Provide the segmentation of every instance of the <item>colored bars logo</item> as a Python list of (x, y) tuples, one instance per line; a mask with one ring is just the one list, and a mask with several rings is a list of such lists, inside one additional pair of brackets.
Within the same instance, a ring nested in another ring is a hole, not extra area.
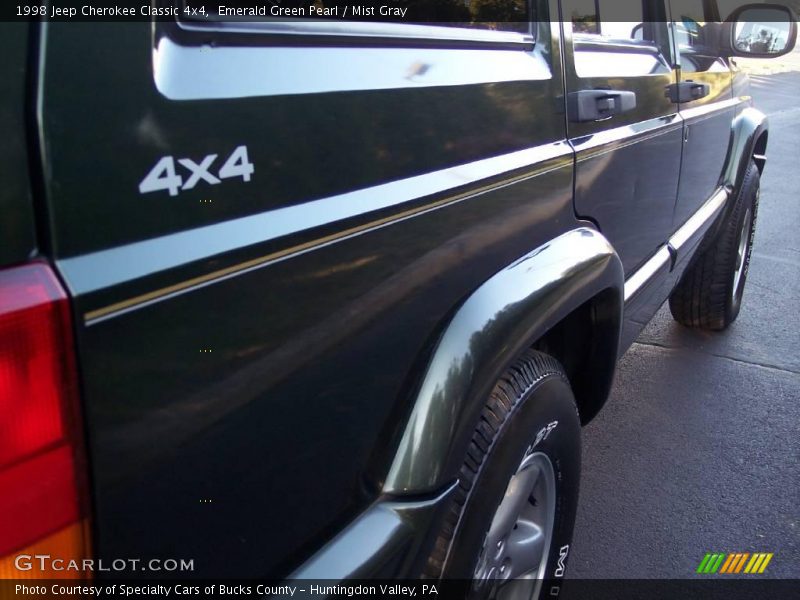
[(701, 574), (737, 574), (741, 573), (748, 574), (760, 574), (764, 572), (773, 556), (773, 553), (706, 553), (704, 557), (697, 568), (696, 573)]

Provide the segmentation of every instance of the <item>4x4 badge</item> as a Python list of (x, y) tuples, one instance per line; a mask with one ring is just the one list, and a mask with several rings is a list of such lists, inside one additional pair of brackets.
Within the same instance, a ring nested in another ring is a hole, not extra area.
[(254, 171), (254, 165), (249, 161), (247, 147), (241, 144), (234, 150), (219, 170), (217, 176), (213, 175), (210, 170), (218, 155), (212, 154), (205, 156), (199, 163), (189, 158), (180, 158), (177, 162), (189, 172), (186, 181), (176, 171), (174, 158), (170, 155), (160, 158), (139, 184), (139, 192), (142, 194), (167, 190), (170, 196), (177, 196), (180, 191), (194, 188), (198, 182), (202, 180), (211, 185), (220, 184), (222, 179), (241, 177), (245, 182), (249, 182)]

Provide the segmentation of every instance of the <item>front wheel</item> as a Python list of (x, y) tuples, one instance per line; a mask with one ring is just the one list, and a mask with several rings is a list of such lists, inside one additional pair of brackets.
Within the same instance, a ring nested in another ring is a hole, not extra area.
[(514, 363), (496, 384), (485, 405), (462, 466), (458, 486), (436, 541), (427, 569), (428, 578), (471, 580), (469, 598), (527, 599), (551, 596), (565, 572), (576, 513), (580, 473), (580, 424), (572, 391), (562, 367), (553, 357), (530, 350)]

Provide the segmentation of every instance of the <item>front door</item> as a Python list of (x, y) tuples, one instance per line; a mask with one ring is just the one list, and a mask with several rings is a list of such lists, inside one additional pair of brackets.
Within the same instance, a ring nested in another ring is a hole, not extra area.
[(736, 110), (732, 92), (732, 77), (728, 62), (717, 56), (713, 46), (720, 16), (714, 0), (670, 0), (670, 4), (679, 66), (678, 73), (682, 87), (679, 110), (684, 120), (684, 146), (680, 183), (674, 221), (674, 229), (680, 227), (714, 192), (719, 185), (727, 154), (731, 124)]
[(565, 56), (567, 99), (568, 136), (577, 153), (575, 203), (577, 215), (593, 220), (619, 253), (627, 278), (663, 246), (671, 232), (680, 166), (682, 127), (676, 104), (664, 93), (675, 80), (664, 0), (562, 0), (562, 15), (565, 31)]

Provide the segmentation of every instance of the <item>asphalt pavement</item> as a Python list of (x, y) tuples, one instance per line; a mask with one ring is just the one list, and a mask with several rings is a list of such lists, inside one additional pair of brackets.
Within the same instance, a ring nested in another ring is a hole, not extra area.
[(574, 578), (691, 578), (706, 552), (774, 552), (767, 574), (773, 578), (800, 578), (800, 71), (752, 78), (756, 106), (769, 115), (770, 134), (753, 255), (740, 316), (726, 332), (712, 333), (690, 330), (675, 323), (665, 305), (620, 362), (616, 383), (605, 409), (584, 431), (583, 466), (580, 506), (567, 576)]

